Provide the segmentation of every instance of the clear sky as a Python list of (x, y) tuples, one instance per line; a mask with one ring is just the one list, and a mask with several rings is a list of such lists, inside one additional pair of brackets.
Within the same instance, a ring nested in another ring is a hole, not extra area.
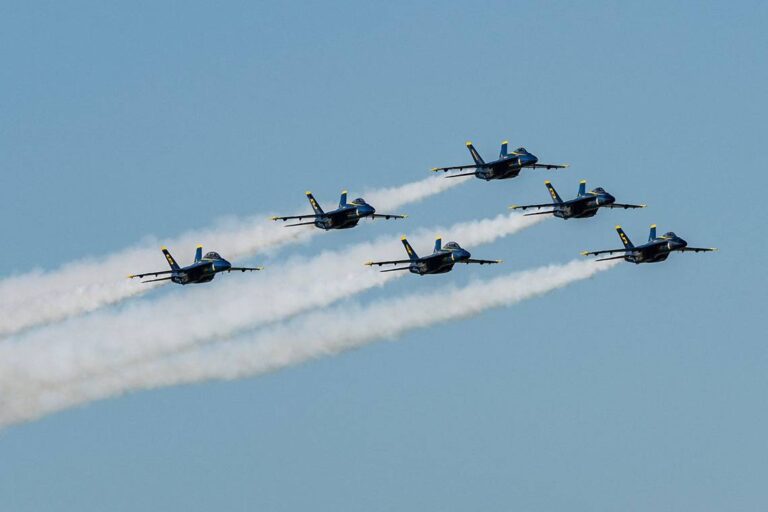
[(301, 208), (308, 188), (325, 204), (332, 204), (343, 187), (355, 192), (424, 178), (432, 166), (469, 163), (464, 141), (472, 139), (483, 156), (497, 155), (500, 140), (525, 146), (543, 161), (572, 163), (562, 174), (527, 170), (516, 180), (468, 183), (408, 208), (407, 224), (368, 224), (350, 232), (330, 233), (282, 253), (304, 253), (424, 226), (496, 215), (511, 203), (546, 201), (545, 179), (552, 179), (562, 196), (573, 196), (582, 177), (625, 201), (649, 203), (643, 211), (604, 211), (591, 220), (554, 220), (475, 251), (478, 257), (503, 257), (500, 268), (473, 268), (429, 278), (405, 277), (387, 288), (386, 293), (406, 293), (576, 258), (579, 250), (616, 247), (615, 224), (621, 223), (634, 241), (644, 240), (651, 222), (720, 253), (674, 255), (664, 265), (623, 266), (540, 298), (261, 377), (139, 393), (71, 410), (0, 432), (0, 511), (249, 510), (764, 510), (768, 507), (768, 432), (765, 238), (766, 143), (768, 8), (765, 2), (391, 2), (129, 2), (60, 2), (0, 3), (0, 189), (1, 277), (122, 249), (151, 235), (164, 239), (222, 217)]

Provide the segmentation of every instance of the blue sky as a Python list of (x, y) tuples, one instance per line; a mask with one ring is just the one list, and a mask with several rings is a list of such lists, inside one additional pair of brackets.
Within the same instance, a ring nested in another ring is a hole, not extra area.
[(152, 2), (126, 4), (41, 2), (27, 5), (0, 4), (0, 211), (3, 215), (2, 276), (118, 250), (152, 235), (162, 239), (226, 216), (301, 208), (304, 190), (312, 189), (323, 204), (333, 204), (341, 188), (357, 191), (413, 181), (435, 166), (470, 162), (463, 142), (472, 139), (483, 156), (495, 155), (501, 140), (525, 146), (544, 161), (572, 163), (563, 173), (525, 172), (516, 180), (486, 183), (476, 180), (408, 208), (408, 224), (376, 224), (319, 237), (282, 253), (305, 253), (417, 228), (495, 215), (511, 204), (547, 200), (543, 180), (551, 179), (563, 197), (573, 195), (582, 177), (627, 201), (649, 203), (642, 212), (607, 211), (587, 221), (551, 221), (473, 252), (506, 260), (499, 268), (465, 269), (432, 279), (403, 279), (372, 295), (406, 293), (571, 259), (582, 249), (616, 247), (615, 224), (622, 224), (633, 241), (643, 240), (651, 222), (698, 245), (721, 247), (717, 254), (677, 255), (662, 265), (624, 266), (540, 298), (258, 378), (139, 393), (65, 412), (0, 432), (0, 509), (13, 511), (174, 509), (281, 510), (467, 510), (766, 509), (768, 460), (764, 322), (766, 229), (760, 203), (764, 190), (768, 7), (763, 3), (658, 2), (629, 5), (619, 2), (260, 3)]

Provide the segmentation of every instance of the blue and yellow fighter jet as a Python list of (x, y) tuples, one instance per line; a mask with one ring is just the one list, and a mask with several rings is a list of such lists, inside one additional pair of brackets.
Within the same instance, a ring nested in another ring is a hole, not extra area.
[(180, 267), (165, 246), (161, 249), (171, 269), (168, 271), (161, 271), (138, 274), (127, 276), (130, 278), (142, 278), (146, 276), (151, 276), (156, 277), (162, 274), (171, 274), (170, 276), (161, 278), (142, 281), (142, 283), (169, 280), (175, 283), (184, 285), (188, 284), (203, 283), (212, 281), (217, 273), (236, 271), (255, 271), (262, 270), (262, 267), (234, 267), (216, 252), (208, 252), (203, 257), (202, 250), (202, 246), (198, 245), (196, 249), (194, 264), (184, 267)]
[(501, 143), (499, 159), (486, 163), (470, 141), (466, 145), (475, 163), (474, 165), (465, 165), (433, 168), (432, 172), (469, 169), (475, 169), (471, 172), (447, 175), (446, 178), (452, 178), (466, 176), (475, 176), (486, 181), (500, 179), (505, 179), (517, 177), (523, 168), (561, 169), (568, 167), (568, 164), (540, 164), (537, 157), (522, 147), (508, 153), (508, 140)]
[(326, 230), (335, 229), (346, 229), (355, 227), (362, 218), (404, 219), (408, 215), (378, 214), (373, 206), (369, 204), (362, 198), (357, 198), (347, 203), (347, 190), (341, 192), (338, 208), (332, 211), (324, 212), (311, 193), (307, 190), (306, 195), (314, 211), (314, 214), (291, 216), (274, 216), (271, 220), (291, 220), (314, 219), (307, 222), (302, 222), (286, 225), (288, 227), (314, 224), (318, 228)]
[(551, 214), (562, 219), (594, 217), (599, 208), (621, 208), (626, 209), (645, 208), (645, 204), (639, 205), (616, 203), (615, 198), (600, 186), (588, 192), (586, 190), (586, 180), (581, 180), (576, 198), (564, 202), (549, 181), (544, 182), (553, 200), (552, 204), (548, 203), (528, 205), (513, 205), (508, 208), (516, 210), (525, 210), (529, 208), (553, 208), (549, 211), (529, 213), (524, 216)]
[(707, 252), (716, 251), (716, 248), (707, 248), (689, 247), (686, 241), (678, 236), (673, 232), (668, 232), (660, 236), (656, 235), (656, 224), (650, 226), (650, 231), (647, 243), (637, 246), (633, 245), (623, 230), (621, 226), (616, 226), (616, 230), (624, 246), (623, 249), (592, 251), (582, 251), (583, 256), (619, 253), (624, 253), (619, 256), (598, 259), (597, 261), (620, 259), (637, 264), (659, 262), (666, 260), (672, 251), (685, 252)]
[(472, 259), (470, 253), (455, 242), (448, 242), (443, 247), (441, 238), (436, 238), (433, 253), (428, 256), (418, 257), (404, 235), (401, 240), (409, 257), (407, 260), (375, 261), (367, 261), (364, 265), (371, 266), (375, 265), (379, 266), (391, 264), (395, 265), (408, 263), (408, 267), (404, 267), (382, 270), (380, 272), (386, 272), (408, 270), (412, 273), (420, 275), (445, 273), (451, 271), (455, 263), (474, 264), (494, 264), (501, 263), (501, 260), (486, 260)]

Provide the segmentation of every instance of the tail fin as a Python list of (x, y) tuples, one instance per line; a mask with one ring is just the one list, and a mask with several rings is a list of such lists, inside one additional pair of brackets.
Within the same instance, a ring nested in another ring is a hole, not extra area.
[(466, 144), (466, 145), (469, 150), (474, 161), (476, 165), (481, 166), (479, 165), (484, 165), (484, 161), (472, 144), (469, 140)]
[(545, 181), (545, 185), (547, 188), (552, 198), (555, 203), (562, 203), (562, 201), (560, 197), (554, 188), (551, 184), (549, 180)]
[(579, 197), (586, 195), (586, 180), (581, 180), (579, 185), (578, 194)]
[(407, 240), (405, 236), (404, 235), (401, 239), (406, 251), (408, 255), (411, 260), (417, 260), (418, 256), (413, 249), (410, 244)]
[(441, 237), (437, 237), (435, 241), (434, 250), (435, 253), (441, 250), (442, 242), (442, 241)]
[(656, 228), (657, 228), (656, 224), (652, 224), (650, 227), (649, 237), (648, 242), (653, 241), (656, 237)]
[(505, 157), (508, 156), (508, 140), (507, 142), (506, 140), (501, 143), (501, 147), (499, 157), (500, 159)]
[(172, 270), (176, 271), (181, 269), (177, 263), (166, 247), (162, 247), (161, 249), (166, 258), (167, 261)]
[(198, 245), (196, 249), (194, 260), (195, 263), (200, 262), (202, 259), (202, 245)]
[(321, 215), (324, 213), (322, 209), (317, 202), (313, 196), (311, 192), (307, 191), (306, 195), (315, 213), (316, 214)]
[(634, 248), (634, 246), (625, 233), (620, 225), (616, 225), (616, 230), (625, 248), (629, 249)]
[(340, 208), (346, 206), (347, 204), (347, 190), (343, 190), (340, 197), (339, 206)]

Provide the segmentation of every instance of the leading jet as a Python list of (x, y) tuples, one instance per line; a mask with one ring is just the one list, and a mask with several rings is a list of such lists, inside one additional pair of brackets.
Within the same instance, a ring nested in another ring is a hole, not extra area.
[(241, 271), (241, 272), (262, 270), (262, 267), (234, 267), (216, 252), (208, 252), (203, 257), (202, 246), (198, 245), (196, 249), (194, 264), (181, 268), (165, 246), (161, 249), (171, 269), (167, 271), (150, 272), (141, 274), (129, 275), (128, 278), (142, 278), (146, 276), (156, 277), (163, 274), (170, 274), (170, 276), (142, 281), (142, 283), (169, 280), (175, 283), (184, 285), (189, 284), (204, 283), (212, 281), (217, 274), (222, 272)]
[(522, 147), (508, 153), (508, 140), (501, 143), (499, 158), (493, 161), (485, 162), (471, 142), (467, 142), (466, 145), (474, 161), (474, 165), (466, 165), (432, 168), (433, 172), (454, 170), (475, 169), (471, 172), (447, 175), (446, 178), (451, 178), (467, 176), (473, 176), (487, 181), (492, 180), (513, 178), (517, 177), (523, 168), (535, 169), (539, 168), (548, 169), (562, 169), (568, 167), (568, 164), (540, 164), (537, 157)]
[(308, 225), (314, 225), (318, 228), (326, 230), (335, 229), (347, 229), (355, 227), (362, 218), (404, 219), (408, 215), (377, 214), (375, 208), (362, 198), (357, 198), (347, 203), (347, 190), (341, 193), (338, 208), (332, 211), (324, 212), (310, 192), (305, 193), (315, 214), (292, 216), (274, 216), (271, 220), (301, 220), (306, 218), (314, 220), (306, 222), (300, 222), (286, 225), (285, 227)]
[(468, 264), (472, 263), (481, 265), (501, 263), (501, 260), (488, 260), (472, 259), (470, 253), (455, 242), (448, 242), (443, 247), (441, 238), (436, 238), (433, 254), (419, 258), (404, 235), (401, 240), (409, 257), (407, 260), (375, 261), (367, 261), (364, 265), (371, 266), (375, 265), (379, 266), (386, 265), (408, 264), (409, 266), (383, 270), (380, 272), (387, 272), (408, 270), (412, 273), (420, 275), (445, 273), (451, 271), (456, 263)]
[(564, 202), (549, 181), (544, 182), (553, 200), (552, 204), (548, 203), (518, 206), (514, 205), (508, 208), (515, 210), (525, 210), (529, 208), (552, 208), (548, 211), (528, 213), (524, 216), (552, 214), (556, 217), (564, 219), (575, 218), (587, 218), (595, 216), (599, 208), (621, 208), (626, 209), (645, 208), (645, 204), (639, 205), (616, 203), (615, 198), (601, 187), (586, 192), (586, 180), (581, 180), (576, 198)]
[(597, 259), (597, 261), (620, 259), (636, 264), (645, 263), (651, 263), (665, 261), (672, 252), (707, 252), (716, 251), (716, 248), (707, 248), (689, 247), (686, 241), (678, 236), (673, 232), (668, 232), (660, 236), (656, 235), (656, 224), (650, 226), (648, 241), (644, 244), (636, 246), (632, 243), (624, 232), (621, 226), (616, 226), (616, 230), (624, 246), (623, 249), (592, 251), (584, 251), (580, 254), (585, 256), (606, 254), (623, 253), (623, 255)]

